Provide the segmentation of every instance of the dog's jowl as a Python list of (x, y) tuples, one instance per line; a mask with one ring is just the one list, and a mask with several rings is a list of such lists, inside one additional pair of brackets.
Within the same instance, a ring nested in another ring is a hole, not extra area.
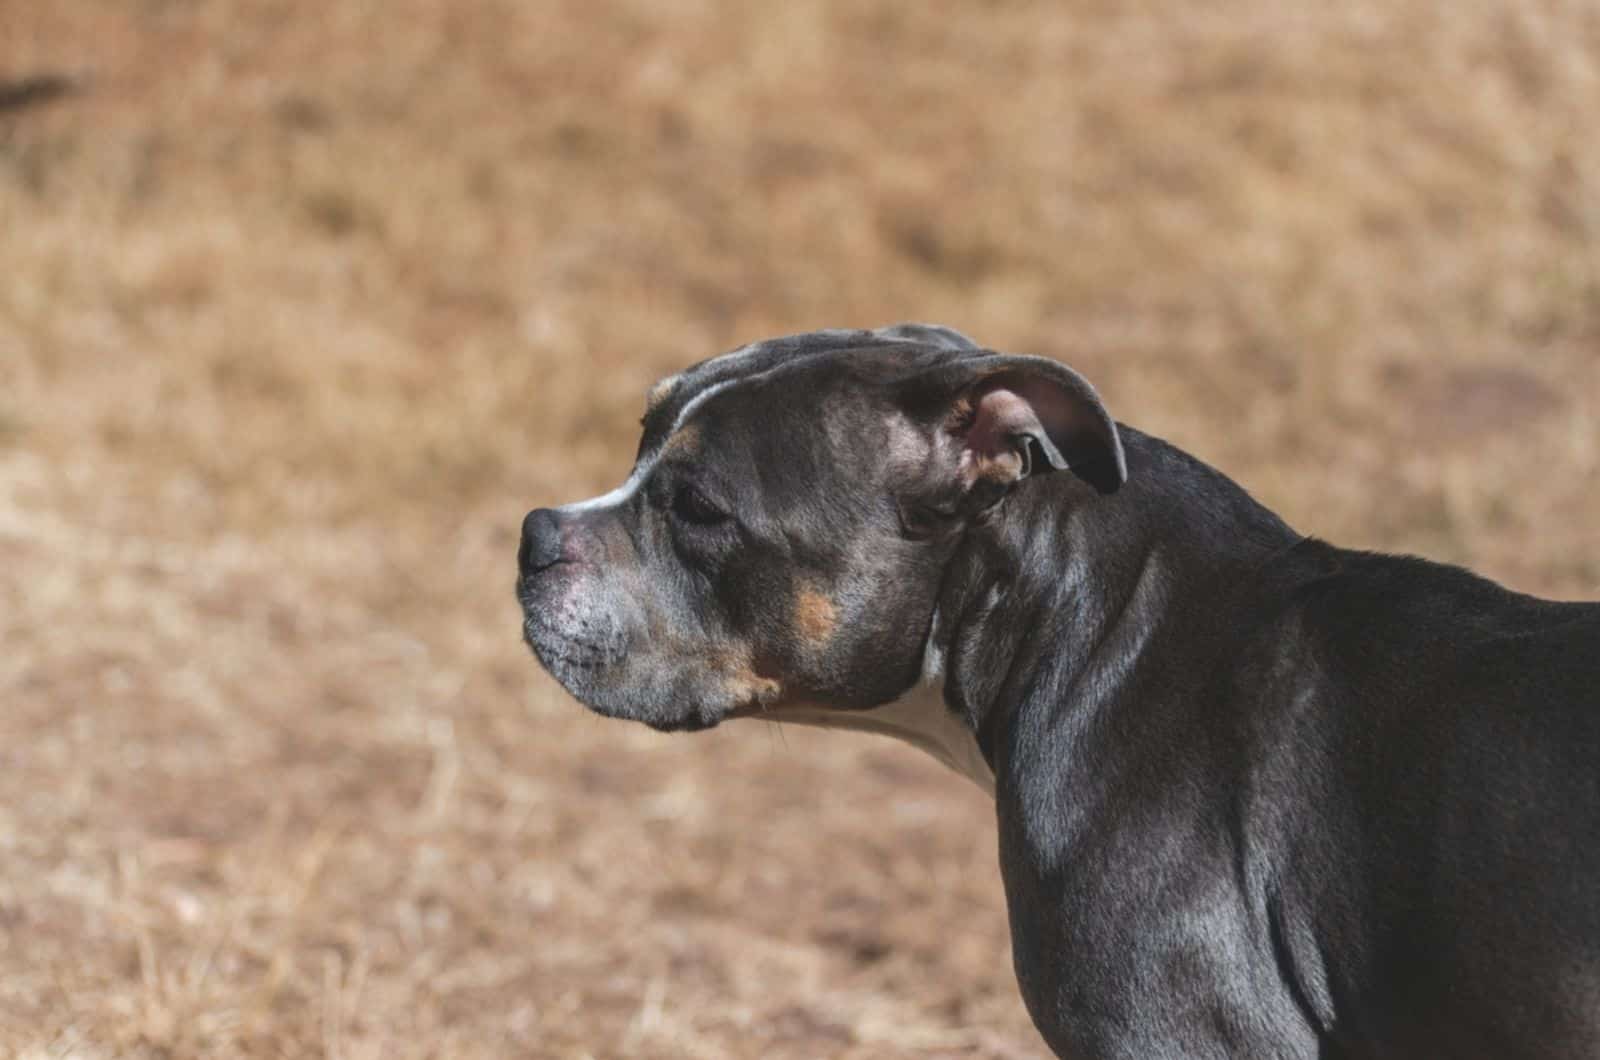
[(526, 517), (517, 584), (528, 644), (567, 691), (596, 712), (678, 731), (749, 716), (890, 733), (926, 749), (994, 794), (1017, 977), (1031, 1015), (1051, 1047), (1064, 1057), (1600, 1057), (1600, 605), (1553, 603), (1513, 593), (1465, 571), (1414, 559), (1343, 550), (1297, 533), (1221, 474), (1162, 441), (1116, 423), (1086, 380), (1053, 360), (988, 352), (946, 328), (909, 325), (875, 331), (825, 331), (755, 344), (696, 365), (652, 389), (633, 473), (611, 494)]

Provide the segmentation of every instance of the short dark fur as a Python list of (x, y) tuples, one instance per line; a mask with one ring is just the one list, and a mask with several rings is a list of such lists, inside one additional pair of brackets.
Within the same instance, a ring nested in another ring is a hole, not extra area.
[[(719, 556), (683, 548), (658, 512), (672, 502), (650, 484), (591, 527), (540, 529), (546, 559), (567, 535), (615, 535), (607, 560), (631, 566), (645, 583), (677, 586), (654, 605), (705, 636), (739, 643), (757, 672), (792, 694), (853, 710), (892, 700), (916, 680), (935, 609), (946, 705), (968, 723), (994, 773), (1000, 848), (1018, 978), (1031, 1015), (1054, 1051), (1068, 1057), (1600, 1057), (1600, 605), (1552, 603), (1508, 591), (1466, 571), (1415, 559), (1347, 551), (1297, 534), (1223, 475), (1160, 440), (1119, 426), (1127, 482), (1108, 494), (1100, 474), (1045, 474), (1043, 463), (1001, 498), (911, 533), (906, 508), (951, 509), (952, 478), (939, 467), (949, 428), (938, 412), (988, 353), (941, 329), (802, 335), (689, 373), (647, 418), (641, 457), (654, 451), (690, 401), (716, 381), (745, 380), (703, 402), (705, 448), (694, 468), (740, 516)], [(691, 681), (635, 707), (605, 698), (606, 711), (669, 728), (704, 727), (753, 705), (706, 701)], [(800, 583), (820, 585), (842, 601), (841, 635), (820, 654), (798, 641), (780, 605)], [(526, 544), (519, 587), (540, 659), (564, 649), (543, 632), (541, 610), (579, 574), (530, 561)], [(895, 461), (889, 421), (904, 414), (929, 442), (927, 467)], [(587, 703), (593, 686), (551, 667)], [(610, 649), (642, 650), (642, 634)]]

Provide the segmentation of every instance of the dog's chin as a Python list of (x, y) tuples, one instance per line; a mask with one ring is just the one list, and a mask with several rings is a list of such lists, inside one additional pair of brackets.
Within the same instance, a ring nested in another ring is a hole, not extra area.
[(524, 639), (545, 671), (557, 681), (567, 693), (592, 712), (605, 718), (642, 723), (659, 732), (696, 732), (714, 728), (733, 714), (725, 710), (699, 703), (686, 707), (681, 703), (652, 703), (647, 691), (629, 688), (617, 680), (616, 668), (581, 652), (573, 652), (570, 645), (529, 623), (524, 626)]
[[(700, 682), (640, 678), (641, 664), (630, 661), (630, 645), (620, 637), (602, 641), (575, 636), (548, 618), (546, 610), (528, 596), (526, 588), (518, 585), (524, 612), (523, 638), (542, 667), (575, 699), (597, 715), (618, 720), (640, 722), (660, 732), (695, 732), (713, 728), (734, 714), (726, 704), (714, 703), (715, 695), (702, 696), (711, 689), (697, 687)], [(664, 687), (676, 685), (671, 696), (663, 696)], [(643, 664), (643, 673), (652, 669)]]
[(723, 719), (722, 715), (704, 715), (697, 712), (683, 717), (664, 720), (641, 719), (651, 728), (663, 733), (690, 732), (698, 732), (713, 728), (720, 724)]
[(580, 695), (569, 687), (568, 691), (594, 713), (607, 718), (641, 723), (662, 733), (697, 732), (717, 727), (725, 718), (727, 714), (697, 706), (686, 710), (678, 705), (653, 706), (621, 696), (616, 703), (608, 697), (593, 699)]

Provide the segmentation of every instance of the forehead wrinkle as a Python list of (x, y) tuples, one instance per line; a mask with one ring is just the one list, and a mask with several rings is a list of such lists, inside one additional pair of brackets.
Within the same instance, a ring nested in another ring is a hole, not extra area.
[(663, 438), (684, 421), (684, 413), (710, 391), (729, 383), (758, 379), (789, 368), (814, 363), (821, 358), (870, 351), (878, 354), (892, 349), (913, 350), (920, 344), (913, 339), (854, 329), (826, 329), (754, 342), (696, 363), (670, 378), (673, 385), (660, 395), (660, 402), (648, 405), (645, 418), (647, 439), (652, 435)]
[[(670, 425), (664, 429), (658, 423), (652, 428), (650, 421), (659, 417), (667, 410), (665, 404), (646, 413), (646, 428), (629, 482), (640, 483), (647, 478), (661, 460), (672, 452), (699, 441), (698, 433), (679, 440), (686, 423), (706, 401), (739, 380), (731, 380), (711, 385), (695, 394), (674, 414)], [(652, 445), (652, 436), (656, 439)]]
[[(634, 467), (624, 483), (607, 494), (566, 507), (570, 510), (583, 510), (611, 506), (629, 500), (649, 477), (671, 443), (673, 438), (708, 401), (724, 391), (745, 383), (756, 383), (789, 369), (813, 363), (821, 356), (848, 352), (858, 347), (842, 345), (819, 350), (790, 350), (788, 356), (771, 365), (727, 378), (709, 380), (696, 391), (692, 377), (724, 360), (741, 361), (756, 358), (761, 352), (784, 353), (784, 340), (770, 340), (763, 343), (755, 343), (704, 362), (657, 384), (658, 388), (667, 383), (671, 384), (662, 400), (648, 406), (643, 420), (644, 430)], [(674, 402), (681, 399), (683, 403), (674, 410)], [(858, 346), (867, 347), (871, 342), (862, 342)]]
[[(728, 390), (769, 381), (785, 373), (814, 367), (825, 358), (834, 358), (851, 365), (860, 363), (852, 354), (882, 355), (894, 350), (915, 351), (917, 343), (880, 337), (870, 332), (831, 330), (749, 344), (695, 365), (659, 384), (672, 383), (661, 400), (646, 411), (644, 433), (630, 484), (635, 487), (651, 474), (668, 449), (675, 447), (674, 436), (693, 420), (710, 400)], [(765, 492), (771, 484), (759, 459), (755, 467)], [(731, 366), (734, 374), (720, 374)], [(949, 351), (941, 351), (941, 356), (950, 357)]]

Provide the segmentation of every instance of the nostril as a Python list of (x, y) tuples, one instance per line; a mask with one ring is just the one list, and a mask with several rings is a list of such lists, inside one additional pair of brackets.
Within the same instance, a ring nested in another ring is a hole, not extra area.
[(522, 534), (518, 557), (520, 570), (525, 574), (537, 572), (559, 561), (562, 553), (561, 529), (555, 511), (542, 508), (529, 512), (523, 521)]

